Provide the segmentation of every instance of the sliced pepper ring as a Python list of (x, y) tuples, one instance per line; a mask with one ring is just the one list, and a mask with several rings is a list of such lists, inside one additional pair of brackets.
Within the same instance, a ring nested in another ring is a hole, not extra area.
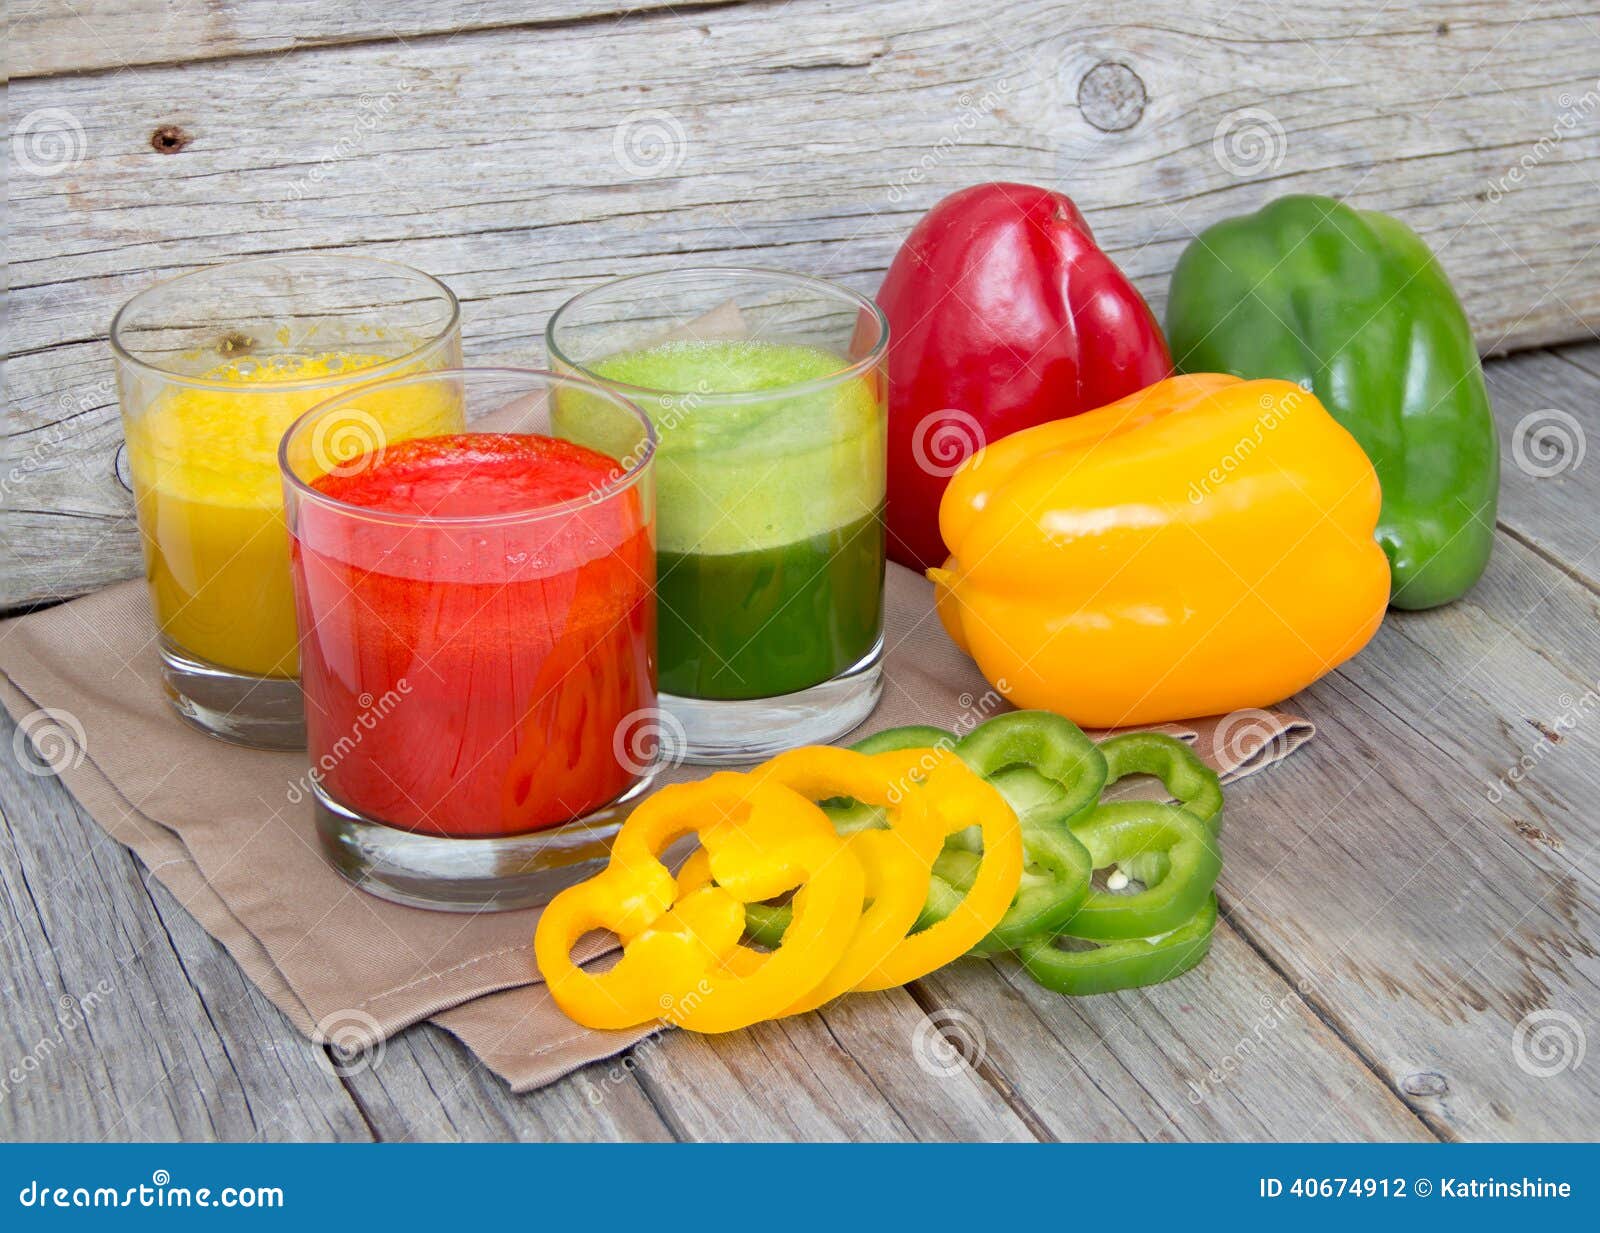
[[(930, 810), (923, 792), (905, 789), (899, 776), (864, 754), (836, 747), (807, 747), (783, 753), (749, 773), (754, 779), (779, 783), (806, 798), (843, 796), (883, 811), (889, 828), (859, 829), (847, 835), (843, 842), (863, 867), (868, 905), (862, 914), (860, 925), (840, 961), (821, 984), (795, 1001), (784, 1013), (801, 1013), (852, 989), (878, 967), (910, 933), (926, 899), (931, 865), (944, 840), (945, 828)], [(709, 865), (693, 864), (684, 873), (710, 876)], [(753, 952), (745, 948), (741, 962), (747, 965)], [(746, 914), (757, 908), (770, 906), (750, 904)]]
[[(867, 906), (863, 912), (860, 925), (847, 950), (822, 984), (784, 1009), (782, 1017), (809, 1011), (856, 987), (903, 940), (915, 921), (925, 897), (929, 875), (929, 867), (888, 831), (875, 829), (854, 832), (843, 839), (864, 870)], [(695, 852), (679, 873), (680, 894), (692, 893), (712, 880), (704, 852)], [(724, 961), (725, 968), (737, 975), (750, 974), (761, 961), (761, 953), (742, 946), (734, 948)], [(773, 921), (780, 942), (792, 918), (785, 907), (782, 917)], [(769, 905), (747, 905), (748, 910)]]
[(982, 857), (970, 887), (939, 921), (908, 936), (855, 988), (866, 991), (895, 987), (916, 979), (966, 953), (998, 924), (1018, 891), (1024, 862), (1021, 828), (1015, 812), (1000, 793), (948, 748), (921, 748), (879, 753), (871, 756), (900, 776), (909, 791), (923, 795), (948, 837), (977, 826), (982, 844)]
[(1216, 896), (1210, 893), (1195, 916), (1172, 932), (1143, 939), (1123, 939), (1076, 950), (1062, 949), (1053, 938), (1038, 939), (1021, 948), (1018, 956), (1025, 970), (1039, 985), (1066, 996), (1081, 996), (1153, 985), (1173, 978), (1195, 967), (1210, 952), (1217, 916)]
[[(1070, 824), (1094, 806), (1107, 777), (1106, 762), (1095, 743), (1069, 720), (1049, 712), (1025, 711), (996, 716), (961, 737), (924, 724), (887, 729), (851, 747), (861, 752), (884, 753), (927, 748), (951, 750), (999, 791), (1020, 819), (1026, 861), (1016, 897), (994, 929), (974, 945), (971, 952), (980, 955), (1011, 950), (1033, 938), (1054, 932), (1073, 914), (1089, 893), (1093, 869), (1088, 852), (1070, 831)], [(953, 834), (934, 863), (928, 897), (917, 923), (919, 931), (946, 917), (968, 892), (981, 866), (982, 845), (974, 830)], [(868, 827), (881, 816), (878, 811), (847, 801), (823, 804), (838, 829)], [(768, 943), (782, 934), (783, 909), (757, 904), (749, 911), (752, 935)]]
[(1146, 774), (1158, 778), (1170, 795), (1208, 826), (1214, 835), (1219, 831), (1223, 802), (1220, 780), (1216, 772), (1202, 761), (1186, 743), (1163, 733), (1151, 732), (1128, 732), (1104, 740), (1098, 745), (1108, 769), (1106, 788), (1129, 775)]
[[(562, 891), (542, 912), (535, 938), (535, 956), (556, 1003), (575, 1021), (593, 1028), (624, 1028), (664, 1017), (681, 1027), (704, 1032), (730, 1031), (773, 1016), (823, 982), (847, 949), (861, 919), (866, 880), (859, 863), (815, 804), (779, 783), (724, 771), (698, 783), (667, 786), (645, 800), (622, 825), (608, 867), (594, 878)], [(793, 919), (781, 946), (747, 964), (736, 962), (747, 903), (794, 890)], [(659, 856), (675, 839), (698, 832), (708, 873), (716, 880), (684, 895)], [(595, 929), (610, 929), (623, 941), (623, 955), (610, 970), (592, 975), (573, 964), (570, 952), (580, 937)]]
[[(944, 828), (919, 795), (903, 791), (899, 776), (888, 776), (882, 766), (855, 749), (818, 746), (788, 751), (750, 773), (772, 777), (810, 798), (817, 800), (839, 835), (847, 837), (888, 826), (901, 841), (930, 866), (944, 840)], [(791, 915), (785, 904), (752, 903), (747, 906), (747, 926), (750, 938), (763, 946), (778, 946)], [(918, 915), (914, 912), (899, 935), (903, 937)]]
[(1050, 711), (1015, 711), (989, 719), (959, 740), (955, 751), (978, 773), (991, 780), (1012, 766), (1026, 766), (1059, 788), (1060, 796), (1051, 806), (1052, 819), (1067, 823), (1093, 808), (1107, 782), (1108, 768), (1102, 749), (1071, 721)]
[(1160, 869), (1142, 892), (1121, 894), (1093, 890), (1059, 932), (1073, 937), (1093, 939), (1143, 939), (1178, 928), (1195, 915), (1214, 886), (1221, 869), (1221, 856), (1208, 829), (1196, 816), (1180, 806), (1148, 801), (1104, 802), (1074, 827), (1075, 834), (1089, 851), (1096, 869), (1160, 854)]
[(978, 955), (1010, 950), (1029, 940), (1058, 931), (1089, 895), (1093, 870), (1089, 852), (1073, 833), (1070, 826), (1094, 807), (1107, 780), (1107, 764), (1098, 746), (1071, 721), (1048, 711), (1019, 711), (992, 718), (961, 738), (955, 752), (1002, 793), (1021, 820), (1026, 863), (1017, 896), (996, 928), (973, 949)]
[[(1089, 893), (1093, 871), (1089, 853), (1071, 832), (1070, 824), (1094, 806), (1107, 779), (1107, 763), (1095, 743), (1070, 721), (1047, 711), (1020, 711), (993, 717), (958, 740), (946, 733), (959, 757), (1001, 792), (1021, 821), (1025, 865), (1016, 897), (996, 927), (972, 949), (978, 956), (1011, 950), (1036, 937), (1053, 933), (1070, 918)], [(970, 832), (953, 836), (934, 865), (934, 880), (920, 923), (926, 925), (943, 918), (969, 888), (979, 866), (979, 848)], [(870, 739), (887, 748), (939, 730), (918, 727), (887, 730)]]
[(881, 731), (852, 744), (850, 748), (855, 751), (870, 755), (887, 752), (896, 752), (912, 748), (930, 748), (953, 747), (957, 739), (953, 733), (930, 725), (906, 725)]
[[(1004, 916), (1020, 884), (1023, 864), (1021, 828), (1015, 812), (1003, 796), (953, 752), (954, 738), (936, 728), (891, 729), (864, 742), (877, 750), (871, 760), (891, 770), (906, 794), (925, 797), (945, 847), (937, 859), (946, 862), (951, 852), (950, 837), (976, 832), (978, 839), (962, 864), (963, 885), (955, 887), (934, 876), (927, 883), (926, 900), (913, 932), (856, 989), (877, 990), (907, 983), (970, 951)], [(783, 936), (789, 915), (787, 906), (757, 904), (747, 907), (747, 922), (752, 939), (770, 945)], [(936, 735), (936, 744), (924, 747), (903, 745), (911, 733)], [(882, 811), (872, 806), (858, 806), (870, 812), (867, 826), (882, 822)]]

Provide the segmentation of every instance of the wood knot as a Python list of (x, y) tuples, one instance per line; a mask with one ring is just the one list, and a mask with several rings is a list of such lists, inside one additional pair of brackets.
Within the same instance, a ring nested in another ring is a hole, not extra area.
[(1411, 1073), (1401, 1080), (1401, 1089), (1409, 1096), (1435, 1098), (1444, 1096), (1449, 1090), (1448, 1080), (1438, 1072), (1425, 1071)]
[(1511, 819), (1513, 826), (1522, 837), (1530, 842), (1542, 845), (1558, 851), (1564, 847), (1563, 842), (1556, 836), (1542, 829), (1528, 820), (1519, 817)]
[(162, 154), (174, 154), (180, 151), (192, 141), (192, 137), (181, 128), (175, 125), (162, 125), (154, 130), (150, 139), (151, 148)]
[(1557, 729), (1537, 719), (1525, 717), (1527, 723), (1542, 735), (1548, 741), (1558, 744), (1563, 743), (1564, 737)]
[(1107, 61), (1097, 64), (1086, 73), (1079, 84), (1077, 95), (1078, 107), (1089, 124), (1103, 131), (1123, 131), (1135, 125), (1142, 116), (1148, 98), (1144, 82), (1128, 65)]

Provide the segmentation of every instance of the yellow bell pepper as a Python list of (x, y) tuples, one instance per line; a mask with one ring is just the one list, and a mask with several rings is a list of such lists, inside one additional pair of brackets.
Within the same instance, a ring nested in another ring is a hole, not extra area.
[(1379, 481), (1363, 450), (1310, 393), (1294, 383), (1202, 374), (1170, 378), (1098, 410), (1021, 431), (984, 447), (955, 473), (940, 506), (940, 530), (951, 554), (943, 569), (930, 570), (942, 624), (1000, 692), (1019, 707), (1049, 709), (1094, 728), (1145, 724), (1274, 704), (1318, 679), (1360, 650), (1377, 630), (1388, 600), (1389, 570), (1374, 535), (1380, 504)]
[[(608, 866), (595, 877), (561, 892), (542, 912), (535, 938), (535, 955), (555, 1002), (575, 1021), (590, 1028), (625, 1028), (664, 1018), (693, 1031), (726, 1032), (777, 1016), (823, 982), (843, 957), (861, 923), (866, 887), (862, 868), (815, 803), (779, 784), (724, 771), (698, 783), (667, 786), (643, 802), (619, 829)], [(779, 948), (731, 965), (745, 928), (745, 905), (794, 891), (794, 919)], [(675, 840), (694, 831), (699, 835), (707, 871), (714, 880), (683, 892), (659, 856)], [(592, 975), (572, 963), (571, 950), (581, 937), (597, 928), (614, 932), (624, 944), (622, 956), (610, 970)]]

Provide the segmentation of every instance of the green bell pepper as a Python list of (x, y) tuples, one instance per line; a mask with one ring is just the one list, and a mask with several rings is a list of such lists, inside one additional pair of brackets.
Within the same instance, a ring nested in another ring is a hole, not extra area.
[(1483, 376), (1468, 321), (1443, 271), (1424, 242), (1401, 221), (1318, 196), (1287, 196), (1253, 214), (1228, 219), (1205, 230), (1183, 252), (1171, 278), (1167, 330), (1178, 372), (1225, 372), (1248, 378), (1282, 378), (1306, 385), (1361, 445), (1374, 465), (1383, 493), (1376, 537), (1390, 560), (1392, 606), (1418, 610), (1453, 601), (1470, 589), (1485, 568), (1493, 540), (1499, 481), (1498, 443)]

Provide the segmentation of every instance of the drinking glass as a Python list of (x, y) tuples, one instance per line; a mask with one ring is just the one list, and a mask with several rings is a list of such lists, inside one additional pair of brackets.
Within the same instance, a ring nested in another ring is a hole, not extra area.
[[(411, 905), (466, 909), (530, 906), (597, 869), (622, 818), (648, 784), (661, 757), (655, 678), (653, 428), (636, 406), (590, 382), (535, 370), (472, 368), (396, 376), (340, 395), (305, 413), (284, 436), (280, 453), (299, 626), (313, 806), (323, 846), (342, 873), (370, 892)], [(421, 421), (411, 413), (419, 404), (450, 412)], [(561, 413), (573, 397), (585, 406), (580, 420)]]
[(804, 743), (828, 741), (850, 730), (870, 713), (881, 691), (887, 322), (871, 300), (823, 280), (778, 271), (709, 267), (637, 275), (613, 281), (568, 300), (548, 322), (547, 343), (552, 368), (588, 376), (643, 406), (658, 430), (660, 683), (664, 707), (681, 728), (686, 760), (709, 763), (744, 762)]
[[(297, 677), (296, 632), (276, 454), (283, 432), (307, 409), (346, 388), (391, 374), (459, 365), (460, 339), (458, 301), (442, 283), (410, 267), (362, 256), (306, 254), (252, 260), (206, 268), (154, 286), (131, 299), (113, 319), (111, 337), (130, 471), (166, 691), (180, 715), (206, 732), (239, 743), (275, 749), (303, 748), (304, 728)], [(433, 409), (420, 404), (412, 409), (423, 418)]]

